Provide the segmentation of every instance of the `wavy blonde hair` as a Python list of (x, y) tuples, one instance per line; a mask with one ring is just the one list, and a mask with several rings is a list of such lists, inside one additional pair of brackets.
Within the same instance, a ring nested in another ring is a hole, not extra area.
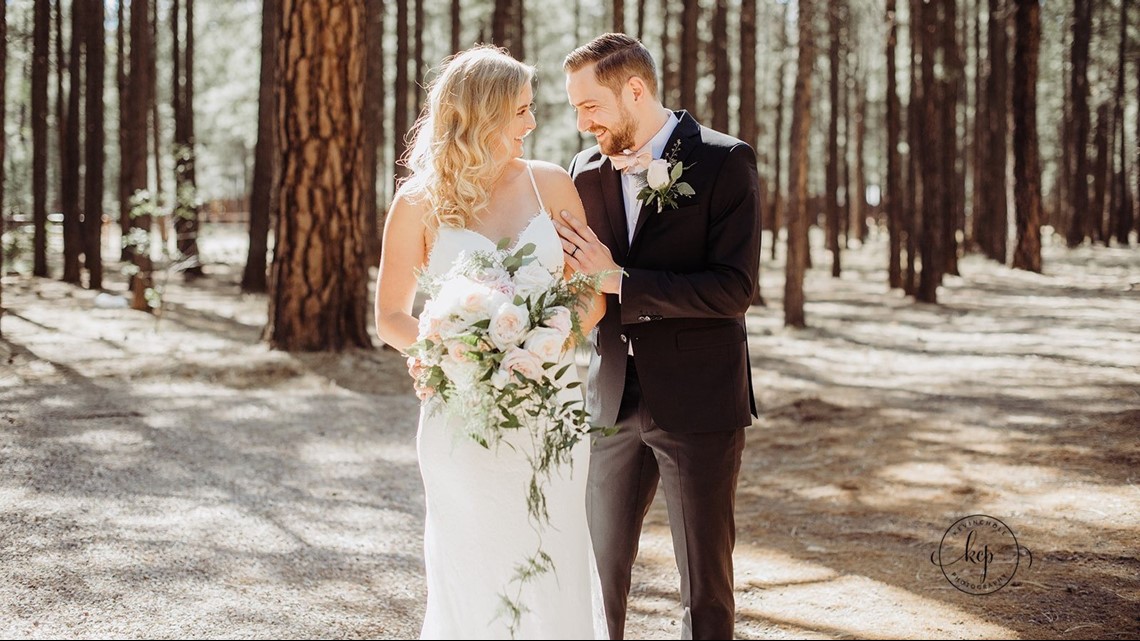
[(499, 145), (505, 144), (505, 128), (515, 110), (515, 102), (525, 86), (533, 80), (534, 68), (515, 60), (503, 48), (480, 45), (444, 59), (439, 75), (429, 84), (427, 106), (409, 134), (413, 144), (403, 162), (412, 172), (400, 188), (411, 197), (426, 200), (428, 211), (425, 222), (432, 233), (442, 225), (464, 227), (488, 206), (490, 187), (501, 165), (494, 156)]

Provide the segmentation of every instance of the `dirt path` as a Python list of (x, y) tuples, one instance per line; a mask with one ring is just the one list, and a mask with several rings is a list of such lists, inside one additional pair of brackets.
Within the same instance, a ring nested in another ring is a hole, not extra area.
[[(1140, 629), (1140, 251), (1047, 249), (1045, 275), (1018, 273), (970, 257), (942, 291), (942, 306), (924, 306), (883, 290), (880, 247), (845, 254), (845, 277), (808, 276), (808, 330), (784, 330), (780, 318), (781, 273), (768, 264), (763, 283), (770, 308), (757, 308), (749, 321), (756, 389), (765, 411), (749, 435), (738, 499), (737, 593), (739, 637), (1134, 638)], [(211, 264), (212, 278), (192, 286), (172, 285), (161, 323), (126, 310), (95, 308), (94, 294), (50, 281), (11, 277), (4, 280), (4, 336), (0, 344), (0, 634), (6, 637), (349, 637), (414, 638), (425, 601), (421, 561), (422, 496), (414, 449), (416, 406), (398, 356), (383, 350), (332, 355), (291, 355), (270, 352), (257, 343), (266, 300), (237, 294), (237, 269)], [(979, 512), (1002, 520), (1028, 550), (1008, 586), (982, 597), (954, 589), (930, 558), (955, 520)], [(677, 638), (677, 579), (661, 499), (649, 516), (635, 577), (629, 633), (634, 638)]]

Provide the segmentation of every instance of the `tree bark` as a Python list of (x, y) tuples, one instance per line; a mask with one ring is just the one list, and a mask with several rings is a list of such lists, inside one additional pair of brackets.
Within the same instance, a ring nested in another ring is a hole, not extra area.
[[(462, 13), (460, 0), (451, 0), (451, 6), (450, 15), (451, 23), (450, 27), (451, 43), (451, 52), (455, 53), (459, 52), (461, 45), (461, 19)], [(379, 12), (379, 21), (382, 26), (383, 23), (383, 7), (381, 6)]]
[(1041, 175), (1038, 151), (1038, 140), (1036, 118), (1036, 86), (1038, 75), (1038, 59), (1040, 44), (1040, 5), (1038, 0), (1016, 0), (1016, 38), (1013, 83), (1014, 139), (1015, 161), (1015, 188), (1017, 243), (1013, 258), (1013, 267), (1040, 273), (1042, 268), (1040, 229), (1041, 211)]
[(84, 265), (88, 272), (88, 288), (94, 290), (102, 289), (103, 272), (102, 255), (102, 237), (104, 194), (105, 134), (104, 116), (105, 30), (104, 24), (105, 9), (103, 0), (84, 0), (89, 14), (86, 27), (86, 74), (85, 135), (86, 153), (83, 237)]
[[(408, 176), (408, 168), (403, 163), (407, 149), (406, 136), (409, 131), (409, 112), (408, 49), (408, 0), (396, 0), (396, 24), (395, 28), (396, 48), (395, 90), (393, 120), (393, 158), (395, 165), (393, 176), (394, 181), (393, 194), (400, 178)], [(496, 0), (493, 30), (501, 28), (498, 24), (500, 17), (500, 5), (503, 0)], [(498, 42), (493, 34), (492, 41)]]
[(155, 54), (150, 47), (150, 0), (132, 0), (130, 15), (130, 44), (127, 98), (127, 153), (124, 169), (128, 176), (127, 182), (131, 205), (132, 231), (129, 241), (133, 246), (132, 262), (134, 267), (131, 283), (131, 308), (142, 311), (152, 311), (152, 266), (150, 251), (152, 219), (149, 209), (155, 204), (147, 194), (149, 147), (147, 136), (151, 58)]
[(33, 252), (34, 256), (33, 275), (46, 278), (49, 274), (47, 258), (47, 163), (49, 151), (47, 137), (48, 86), (49, 60), (49, 42), (51, 13), (49, 0), (34, 0), (34, 15), (31, 96), (32, 136), (33, 240)]
[(1109, 107), (1107, 101), (1098, 105), (1096, 123), (1094, 133), (1094, 160), (1091, 166), (1093, 182), (1092, 187), (1092, 196), (1087, 220), (1090, 236), (1093, 242), (1102, 240), (1103, 234), (1107, 186), (1106, 181), (1110, 172), (1108, 164), (1110, 151), (1109, 150), (1108, 132), (1110, 127)]
[[(288, 350), (337, 350), (351, 346), (370, 347), (368, 331), (367, 270), (365, 263), (365, 229), (363, 211), (365, 146), (362, 120), (365, 78), (365, 0), (281, 0), (282, 29), (277, 61), (278, 136), (281, 142), (276, 209), (277, 243), (270, 282), (269, 322), (264, 333), (272, 348)], [(328, 33), (340, 34), (335, 40), (323, 36)]]
[(740, 98), (738, 138), (754, 147), (758, 147), (757, 84), (757, 28), (756, 21), (757, 5), (756, 0), (742, 0), (740, 21), (741, 39), (741, 58), (739, 74), (739, 94)]
[(80, 283), (80, 258), (83, 240), (80, 197), (81, 171), (81, 161), (80, 130), (83, 117), (80, 108), (80, 101), (82, 90), (82, 77), (85, 19), (85, 11), (82, 0), (74, 0), (71, 4), (71, 39), (69, 47), (67, 109), (63, 134), (61, 166), (61, 206), (63, 217), (63, 266), (62, 281), (75, 284)]
[[(182, 77), (175, 77), (175, 94), (182, 93), (178, 102), (179, 110), (175, 112), (175, 193), (174, 226), (177, 233), (178, 260), (186, 277), (191, 278), (203, 276), (198, 245), (199, 217), (196, 178), (196, 158), (193, 99), (194, 91), (194, 0), (185, 0), (185, 45), (182, 57)], [(176, 33), (174, 52), (178, 56), (177, 37)], [(178, 28), (176, 19), (173, 27)]]
[(383, 5), (376, 2), (366, 2), (366, 21), (364, 39), (367, 53), (365, 65), (364, 122), (369, 124), (364, 129), (365, 140), (363, 172), (364, 176), (363, 212), (365, 225), (365, 244), (366, 263), (370, 266), (379, 265), (381, 236), (379, 220), (377, 186), (378, 153), (381, 148), (381, 133), (383, 129), (383, 114), (382, 110), (384, 97), (383, 76)]
[(777, 69), (776, 90), (777, 94), (775, 110), (774, 141), (775, 145), (774, 154), (773, 187), (772, 191), (771, 216), (772, 241), (770, 247), (770, 256), (771, 260), (776, 260), (778, 240), (783, 225), (782, 218), (783, 204), (782, 197), (782, 153), (785, 88), (788, 43), (786, 22), (788, 5), (784, 5), (780, 20), (780, 24), (777, 30), (778, 36), (779, 63)]
[[(937, 289), (941, 282), (943, 262), (941, 251), (943, 213), (942, 208), (944, 204), (942, 190), (950, 185), (944, 182), (942, 143), (942, 134), (925, 135), (918, 151), (921, 160), (923, 195), (921, 234), (919, 250), (922, 262), (918, 288), (915, 294), (917, 300), (929, 303), (937, 303)], [(947, 81), (934, 76), (934, 63), (939, 45), (936, 36), (939, 24), (937, 3), (922, 4), (920, 39), (922, 80), (924, 87), (922, 99), (922, 123), (943, 123), (941, 108), (945, 105), (944, 101)]]
[(922, 0), (910, 0), (909, 23), (910, 58), (909, 97), (907, 108), (906, 133), (908, 143), (906, 191), (905, 200), (906, 206), (903, 211), (903, 227), (906, 240), (906, 267), (903, 288), (906, 295), (913, 295), (917, 290), (917, 278), (916, 267), (919, 214), (922, 210), (923, 193), (920, 149), (922, 144), (922, 138), (919, 123), (922, 117), (923, 94), (925, 90), (921, 80), (920, 55), (922, 24)]
[(712, 23), (712, 41), (713, 88), (710, 96), (712, 120), (712, 128), (721, 132), (729, 132), (729, 104), (731, 73), (728, 56), (727, 7), (727, 0), (716, 0)]
[(1128, 181), (1129, 173), (1128, 169), (1124, 112), (1128, 14), (1127, 9), (1129, 4), (1128, 0), (1121, 0), (1119, 26), (1120, 30), (1118, 54), (1117, 81), (1114, 109), (1114, 140), (1119, 140), (1119, 155), (1116, 161), (1118, 168), (1114, 176), (1114, 203), (1110, 213), (1110, 224), (1105, 236), (1106, 246), (1110, 236), (1115, 235), (1118, 244), (1126, 246), (1129, 244), (1129, 232), (1133, 224), (1132, 201)]
[(697, 74), (697, 63), (699, 55), (699, 44), (698, 31), (695, 27), (699, 19), (700, 8), (697, 0), (684, 0), (681, 19), (681, 49), (679, 58), (680, 78), (679, 108), (685, 109), (696, 112), (697, 102), (696, 94)]
[(831, 273), (833, 277), (839, 277), (841, 271), (839, 237), (840, 216), (839, 209), (839, 167), (840, 161), (838, 124), (839, 118), (840, 33), (839, 0), (828, 0), (829, 49), (829, 95), (828, 150), (825, 170), (826, 228), (827, 246), (832, 258), (831, 265)]
[(1087, 149), (1090, 120), (1088, 101), (1089, 91), (1087, 74), (1091, 31), (1091, 0), (1074, 0), (1071, 86), (1074, 130), (1073, 128), (1075, 156), (1074, 173), (1071, 177), (1072, 216), (1066, 236), (1068, 247), (1075, 247), (1082, 243), (1089, 231), (1088, 202), (1088, 164)]
[(275, 197), (277, 145), (276, 134), (276, 65), (280, 0), (262, 0), (261, 55), (259, 78), (258, 131), (255, 153), (250, 203), (249, 249), (241, 283), (241, 291), (255, 293), (266, 292), (268, 287), (267, 276), (268, 241), (270, 226), (270, 215)]
[[(6, 73), (7, 41), (6, 2), (0, 2), (0, 123), (6, 123)], [(4, 218), (2, 214), (4, 210), (6, 153), (6, 136), (0, 136), (0, 238), (4, 232)], [(2, 319), (4, 307), (2, 301), (2, 282), (0, 282), (0, 336), (2, 336)], [(4, 246), (0, 241), (0, 266), (4, 265)]]
[(1008, 219), (1007, 187), (1009, 91), (1009, 41), (1007, 30), (1009, 8), (1005, 0), (989, 0), (988, 49), (989, 69), (986, 85), (986, 102), (985, 163), (982, 173), (981, 191), (982, 195), (982, 220), (979, 224), (979, 240), (983, 253), (991, 259), (1004, 264), (1007, 255)]
[(798, 22), (799, 35), (797, 72), (792, 111), (789, 158), (788, 241), (784, 303), (784, 322), (786, 326), (801, 327), (806, 326), (804, 310), (804, 292), (803, 288), (808, 250), (807, 178), (808, 160), (808, 140), (811, 124), (812, 75), (815, 57), (815, 49), (813, 33), (814, 9), (814, 0), (800, 0)]
[(958, 114), (964, 71), (958, 39), (957, 0), (940, 2), (942, 14), (940, 32), (942, 39), (942, 51), (947, 82), (943, 102), (941, 106), (943, 124), (941, 128), (943, 158), (941, 163), (943, 175), (942, 200), (943, 199), (940, 249), (943, 262), (940, 277), (944, 274), (958, 275), (957, 256), (957, 233), (962, 216), (960, 195), (965, 190), (962, 186), (962, 173), (958, 168), (958, 159), (962, 156), (960, 144), (962, 137), (958, 135)]
[(664, 105), (680, 105), (677, 96), (679, 85), (677, 66), (674, 60), (674, 45), (671, 35), (674, 14), (672, 9), (673, 5), (673, 0), (661, 0), (662, 23), (661, 40), (661, 49), (662, 53), (661, 66), (662, 83), (661, 88), (661, 98)]
[(414, 90), (412, 113), (413, 117), (417, 116), (425, 100), (424, 86), (425, 82), (424, 37), (424, 25), (425, 19), (424, 0), (414, 0), (414, 18), (415, 22), (413, 62), (414, 68), (413, 84)]
[(128, 116), (130, 100), (126, 69), (127, 65), (127, 52), (125, 39), (128, 19), (125, 9), (126, 0), (118, 0), (117, 5), (116, 58), (116, 89), (119, 106), (118, 113), (119, 169), (118, 175), (119, 217), (121, 235), (120, 252), (120, 261), (131, 262), (133, 258), (133, 248), (127, 241), (132, 224), (130, 203), (131, 191), (129, 164), (131, 152), (128, 147), (130, 127)]
[(865, 242), (868, 232), (866, 204), (867, 184), (864, 152), (866, 132), (867, 110), (866, 84), (860, 71), (856, 76), (854, 88), (856, 107), (854, 116), (855, 120), (855, 146), (854, 189), (848, 196), (849, 219), (854, 228), (854, 234), (861, 243)]
[(619, 33), (625, 33), (625, 11), (624, 0), (612, 0), (613, 16), (613, 24), (612, 31)]
[(884, 191), (888, 230), (888, 284), (891, 289), (902, 287), (901, 251), (902, 247), (901, 207), (903, 203), (903, 191), (901, 183), (900, 132), (900, 102), (897, 88), (896, 51), (898, 19), (895, 0), (886, 0), (886, 17), (888, 28), (886, 56), (886, 71), (887, 77), (886, 92), (887, 144), (887, 185)]
[(643, 41), (644, 35), (645, 16), (646, 10), (646, 0), (638, 0), (637, 18), (636, 27), (636, 36), (639, 41)]

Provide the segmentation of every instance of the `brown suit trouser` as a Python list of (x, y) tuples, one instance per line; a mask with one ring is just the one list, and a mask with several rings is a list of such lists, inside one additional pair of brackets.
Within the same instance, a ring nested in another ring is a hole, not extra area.
[(600, 575), (610, 639), (624, 639), (628, 594), (644, 518), (652, 502), (659, 480), (664, 489), (675, 555), (681, 579), (680, 591), (683, 610), (682, 639), (733, 639), (735, 613), (732, 554), (735, 542), (734, 502), (745, 437), (743, 429), (693, 434), (665, 432), (653, 421), (643, 399), (634, 363), (630, 356), (616, 434), (595, 438), (592, 448), (587, 497), (588, 521)]

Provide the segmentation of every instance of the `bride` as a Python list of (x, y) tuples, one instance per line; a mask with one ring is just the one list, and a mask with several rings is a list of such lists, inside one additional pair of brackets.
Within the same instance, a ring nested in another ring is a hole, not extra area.
[[(523, 160), (523, 140), (536, 126), (532, 110), (534, 70), (496, 48), (480, 46), (451, 57), (429, 89), (427, 110), (413, 128), (414, 144), (406, 161), (413, 174), (399, 188), (386, 220), (377, 289), (376, 313), (379, 336), (401, 352), (417, 340), (418, 322), (412, 315), (418, 269), (442, 276), (465, 253), (493, 249), (504, 238), (512, 249), (532, 242), (537, 261), (549, 271), (571, 275), (550, 213), (565, 211), (585, 224), (584, 210), (571, 178), (559, 165)], [(526, 494), (532, 467), (519, 448), (503, 446), (488, 449), (463, 436), (463, 426), (433, 406), (430, 390), (416, 389), (422, 401), (416, 445), (427, 505), (424, 547), (428, 597), (421, 638), (604, 638), (606, 628), (586, 518), (585, 496), (590, 444), (585, 438), (574, 448), (570, 464), (556, 470), (544, 488), (550, 517), (541, 532), (541, 548), (550, 555), (554, 569), (515, 587), (523, 611), (516, 623), (500, 614), (502, 598), (525, 555), (539, 544), (539, 532), (527, 513)], [(587, 333), (604, 314), (604, 299), (598, 294), (580, 321)], [(564, 386), (578, 379), (572, 366), (558, 382)], [(580, 388), (562, 392), (580, 398)], [(573, 354), (565, 353), (562, 362), (573, 363)]]

